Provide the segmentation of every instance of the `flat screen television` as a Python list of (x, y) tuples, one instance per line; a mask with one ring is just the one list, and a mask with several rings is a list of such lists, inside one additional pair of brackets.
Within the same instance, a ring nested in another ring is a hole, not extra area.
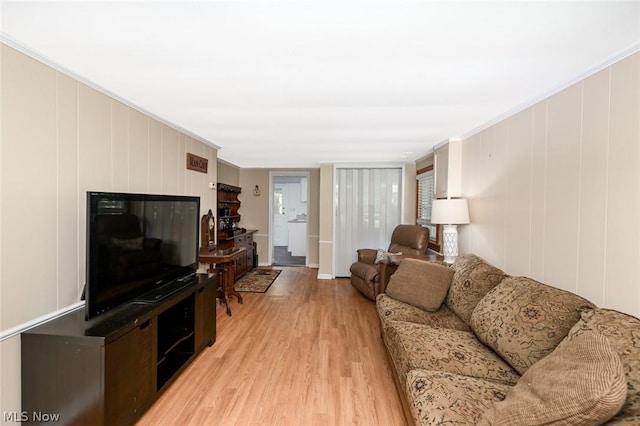
[(192, 196), (159, 195), (104, 192), (87, 192), (87, 224), (85, 304), (85, 316), (88, 320), (128, 302), (152, 303), (163, 298), (190, 283), (198, 267), (200, 198)]

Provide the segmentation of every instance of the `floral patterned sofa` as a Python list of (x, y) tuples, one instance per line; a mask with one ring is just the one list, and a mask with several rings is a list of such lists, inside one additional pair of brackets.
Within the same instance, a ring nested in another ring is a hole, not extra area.
[(391, 278), (386, 292), (377, 296), (376, 305), (381, 322), (381, 333), (390, 360), (407, 421), (420, 425), (490, 425), (581, 424), (640, 425), (640, 319), (613, 310), (601, 309), (578, 295), (522, 277), (512, 277), (475, 255), (463, 255), (451, 267), (416, 259), (404, 259)]

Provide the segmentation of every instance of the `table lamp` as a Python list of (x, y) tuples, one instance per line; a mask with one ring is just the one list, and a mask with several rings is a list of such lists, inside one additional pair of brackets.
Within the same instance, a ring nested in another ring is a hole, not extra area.
[(431, 224), (443, 224), (443, 253), (445, 262), (450, 264), (454, 263), (458, 254), (458, 240), (457, 225), (470, 223), (468, 207), (468, 203), (466, 199), (436, 199), (432, 201), (431, 220)]

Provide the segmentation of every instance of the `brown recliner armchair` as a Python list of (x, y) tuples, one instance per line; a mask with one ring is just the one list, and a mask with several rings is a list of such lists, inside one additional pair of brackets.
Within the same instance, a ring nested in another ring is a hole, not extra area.
[[(388, 259), (383, 259), (376, 264), (376, 259), (378, 250), (374, 249), (357, 249), (358, 257), (358, 261), (352, 264), (350, 268), (351, 276), (350, 281), (353, 287), (360, 291), (369, 299), (374, 300), (378, 294), (385, 292), (386, 287), (390, 277), (397, 267), (397, 265), (391, 264)], [(398, 225), (393, 231), (390, 244), (387, 251), (390, 253), (397, 253), (401, 252), (404, 255), (425, 255), (427, 251), (429, 238), (429, 229), (416, 225)]]

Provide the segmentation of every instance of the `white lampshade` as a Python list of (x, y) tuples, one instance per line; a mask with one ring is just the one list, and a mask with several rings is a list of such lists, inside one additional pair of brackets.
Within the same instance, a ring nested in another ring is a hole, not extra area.
[(431, 222), (433, 224), (466, 224), (470, 223), (468, 205), (467, 199), (436, 199), (432, 201)]

